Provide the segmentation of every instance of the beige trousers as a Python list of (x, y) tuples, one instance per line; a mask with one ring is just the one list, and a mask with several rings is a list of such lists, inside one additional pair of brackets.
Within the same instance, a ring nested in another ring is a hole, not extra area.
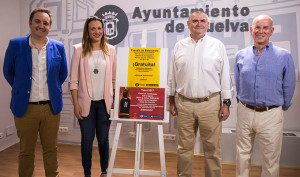
[(271, 109), (267, 111), (261, 112), (257, 112), (246, 107), (240, 103), (238, 104), (237, 113), (236, 136), (236, 164), (237, 162), (236, 173), (237, 177), (248, 177), (250, 170), (251, 152), (252, 154), (255, 136), (257, 136), (261, 153), (262, 161), (262, 177), (279, 177), (279, 163), (281, 151), (282, 142), (283, 116), (283, 112), (281, 107)]
[(191, 177), (192, 173), (194, 152), (195, 139), (199, 127), (201, 140), (203, 145), (205, 160), (205, 177), (221, 177), (222, 175), (221, 161), (220, 142), (222, 128), (222, 124), (219, 120), (218, 116), (220, 108), (220, 95), (218, 94), (217, 96), (213, 97), (208, 101), (198, 103), (192, 102), (181, 97), (176, 98), (176, 105), (178, 112), (178, 138), (177, 161), (177, 173), (179, 177)]
[(45, 172), (46, 177), (57, 177), (58, 175), (57, 147), (57, 134), (59, 126), (60, 118), (60, 114), (54, 115), (50, 104), (41, 105), (37, 105), (29, 104), (26, 113), (21, 117), (14, 117), (17, 134), (20, 139), (19, 167), (19, 177), (30, 177), (34, 176), (34, 168), (35, 148), (38, 134), (39, 134), (43, 150), (43, 157)]

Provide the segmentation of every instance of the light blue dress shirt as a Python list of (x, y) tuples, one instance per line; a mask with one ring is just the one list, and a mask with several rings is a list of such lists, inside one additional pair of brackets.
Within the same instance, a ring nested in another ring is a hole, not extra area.
[(255, 106), (262, 106), (262, 107), (274, 105), (282, 106), (282, 110), (286, 110), (290, 107), (292, 98), (294, 93), (296, 81), (296, 77), (294, 64), (293, 59), (289, 51), (286, 50), (279, 47), (275, 46), (270, 42), (267, 46), (265, 46), (260, 57), (259, 57), (256, 46), (251, 46), (239, 51), (236, 55), (236, 58), (234, 68), (234, 73), (236, 86), (237, 96), (237, 100), (250, 105)]

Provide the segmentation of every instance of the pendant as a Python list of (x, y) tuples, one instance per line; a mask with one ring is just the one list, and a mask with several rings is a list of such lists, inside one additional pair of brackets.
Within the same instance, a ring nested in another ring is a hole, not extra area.
[(96, 74), (98, 74), (99, 70), (98, 72), (98, 68), (97, 70), (96, 68), (92, 71)]

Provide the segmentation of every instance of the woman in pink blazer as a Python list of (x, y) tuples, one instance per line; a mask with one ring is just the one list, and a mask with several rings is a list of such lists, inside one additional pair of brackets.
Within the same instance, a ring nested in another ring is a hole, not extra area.
[(72, 59), (70, 79), (70, 88), (73, 100), (75, 117), (77, 117), (80, 125), (81, 133), (81, 149), (82, 163), (85, 177), (90, 177), (91, 175), (92, 150), (95, 133), (98, 141), (98, 147), (100, 156), (101, 172), (102, 170), (101, 177), (105, 177), (108, 166), (109, 150), (109, 128), (111, 123), (109, 119), (110, 115), (110, 111), (113, 106), (113, 99), (116, 76), (116, 55), (115, 48), (107, 43), (107, 42), (103, 27), (104, 25), (102, 20), (95, 16), (90, 16), (85, 22), (83, 33), (82, 43), (74, 45), (74, 51)]

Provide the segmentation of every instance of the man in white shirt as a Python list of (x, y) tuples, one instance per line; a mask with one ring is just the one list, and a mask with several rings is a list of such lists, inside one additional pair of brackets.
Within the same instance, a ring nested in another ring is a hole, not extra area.
[[(209, 24), (207, 15), (202, 10), (194, 10), (191, 14), (187, 22), (188, 27), (190, 31), (190, 36), (177, 42), (174, 48), (172, 56), (172, 61), (168, 77), (169, 111), (174, 116), (178, 115), (178, 135), (177, 166), (177, 173), (179, 177), (192, 177), (194, 147), (196, 135), (199, 128), (204, 151), (206, 168), (205, 173), (205, 177), (218, 177), (222, 176), (220, 142), (222, 127), (222, 121), (225, 121), (229, 115), (230, 98), (232, 97), (232, 89), (229, 71), (229, 63), (224, 44), (220, 41), (206, 34)], [(175, 96), (177, 92), (178, 96), (175, 104)], [(223, 104), (220, 103), (223, 98)]]

